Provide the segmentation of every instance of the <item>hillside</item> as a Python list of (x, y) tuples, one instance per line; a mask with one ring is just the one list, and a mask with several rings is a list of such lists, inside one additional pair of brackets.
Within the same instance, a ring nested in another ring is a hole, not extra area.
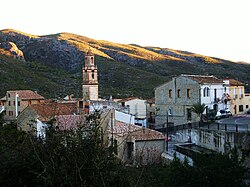
[[(100, 96), (108, 98), (111, 94), (115, 97), (127, 97), (131, 96), (146, 97), (152, 97), (154, 87), (158, 86), (172, 77), (183, 73), (190, 74), (208, 74), (217, 76), (221, 78), (231, 77), (237, 79), (250, 85), (250, 64), (238, 63), (212, 57), (209, 57), (184, 51), (155, 47), (144, 47), (133, 44), (119, 44), (101, 40), (96, 40), (82, 36), (69, 33), (62, 33), (44, 36), (36, 36), (9, 29), (0, 31), (0, 43), (8, 42), (16, 46), (16, 51), (23, 54), (25, 60), (20, 60), (10, 52), (5, 50), (0, 47), (0, 71), (6, 72), (0, 74), (1, 85), (0, 94), (2, 95), (7, 89), (28, 89), (39, 90), (43, 94), (50, 97), (62, 97), (64, 93), (72, 93), (77, 96), (81, 96), (81, 68), (83, 65), (84, 54), (89, 48), (94, 53), (99, 72)], [(15, 77), (10, 78), (13, 74), (15, 71)]]

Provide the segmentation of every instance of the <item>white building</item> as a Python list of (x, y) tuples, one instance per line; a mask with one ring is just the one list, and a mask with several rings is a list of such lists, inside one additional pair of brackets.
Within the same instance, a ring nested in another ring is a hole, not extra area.
[(126, 98), (119, 101), (119, 102), (121, 105), (122, 106), (128, 108), (128, 113), (134, 116), (135, 120), (135, 124), (138, 125), (145, 127), (147, 127), (147, 101), (145, 100), (133, 97), (129, 98)]

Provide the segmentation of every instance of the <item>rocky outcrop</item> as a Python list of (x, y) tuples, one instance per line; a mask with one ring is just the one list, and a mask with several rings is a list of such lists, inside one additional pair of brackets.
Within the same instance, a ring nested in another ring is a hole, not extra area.
[(0, 48), (2, 48), (4, 50), (9, 52), (10, 56), (16, 59), (23, 60), (23, 61), (25, 60), (24, 57), (23, 52), (20, 50), (18, 48), (13, 42), (1, 42), (0, 44)]
[(67, 70), (73, 70), (82, 66), (83, 66), (84, 58), (84, 53), (81, 51), (76, 47), (68, 43), (67, 41), (63, 40), (59, 40), (52, 38), (41, 38), (34, 40), (26, 45), (23, 51), (25, 55), (26, 60), (29, 61), (35, 61), (48, 65), (52, 67), (58, 67)]

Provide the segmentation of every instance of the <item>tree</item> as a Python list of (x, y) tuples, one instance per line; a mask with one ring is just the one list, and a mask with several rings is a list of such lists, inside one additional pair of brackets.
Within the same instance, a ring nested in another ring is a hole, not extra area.
[(206, 105), (203, 103), (204, 104), (197, 103), (195, 104), (193, 104), (191, 108), (191, 111), (195, 113), (199, 116), (199, 121), (202, 122), (202, 114), (205, 110), (206, 109)]
[(128, 183), (126, 177), (120, 177), (124, 171), (123, 167), (117, 160), (112, 151), (113, 148), (105, 146), (102, 141), (102, 134), (100, 126), (100, 114), (94, 114), (89, 116), (89, 120), (87, 124), (81, 124), (77, 130), (64, 131), (60, 131), (51, 127), (46, 134), (46, 141), (39, 140), (32, 134), (17, 130), (16, 128), (9, 125), (4, 126), (0, 130), (0, 186), (121, 186), (121, 187)]

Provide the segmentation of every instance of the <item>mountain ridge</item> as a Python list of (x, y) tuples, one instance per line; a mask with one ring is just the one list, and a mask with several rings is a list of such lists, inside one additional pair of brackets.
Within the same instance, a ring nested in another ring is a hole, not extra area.
[[(78, 82), (81, 82), (81, 68), (84, 62), (84, 55), (90, 48), (96, 57), (96, 63), (99, 69), (100, 96), (108, 97), (110, 95), (118, 97), (127, 97), (131, 96), (146, 97), (153, 97), (153, 91), (155, 87), (171, 79), (171, 77), (183, 74), (208, 74), (217, 76), (220, 78), (233, 78), (249, 84), (250, 76), (248, 72), (250, 72), (250, 64), (238, 63), (214, 57), (210, 57), (185, 51), (149, 46), (144, 47), (134, 44), (120, 44), (102, 40), (96, 40), (83, 36), (65, 32), (41, 36), (32, 35), (11, 29), (0, 30), (0, 42), (13, 42), (19, 50), (23, 52), (24, 58), (27, 62), (32, 62), (51, 68), (61, 70), (65, 73), (78, 79)], [(81, 89), (77, 87), (77, 95), (80, 95)], [(0, 50), (0, 55), (5, 55)]]

